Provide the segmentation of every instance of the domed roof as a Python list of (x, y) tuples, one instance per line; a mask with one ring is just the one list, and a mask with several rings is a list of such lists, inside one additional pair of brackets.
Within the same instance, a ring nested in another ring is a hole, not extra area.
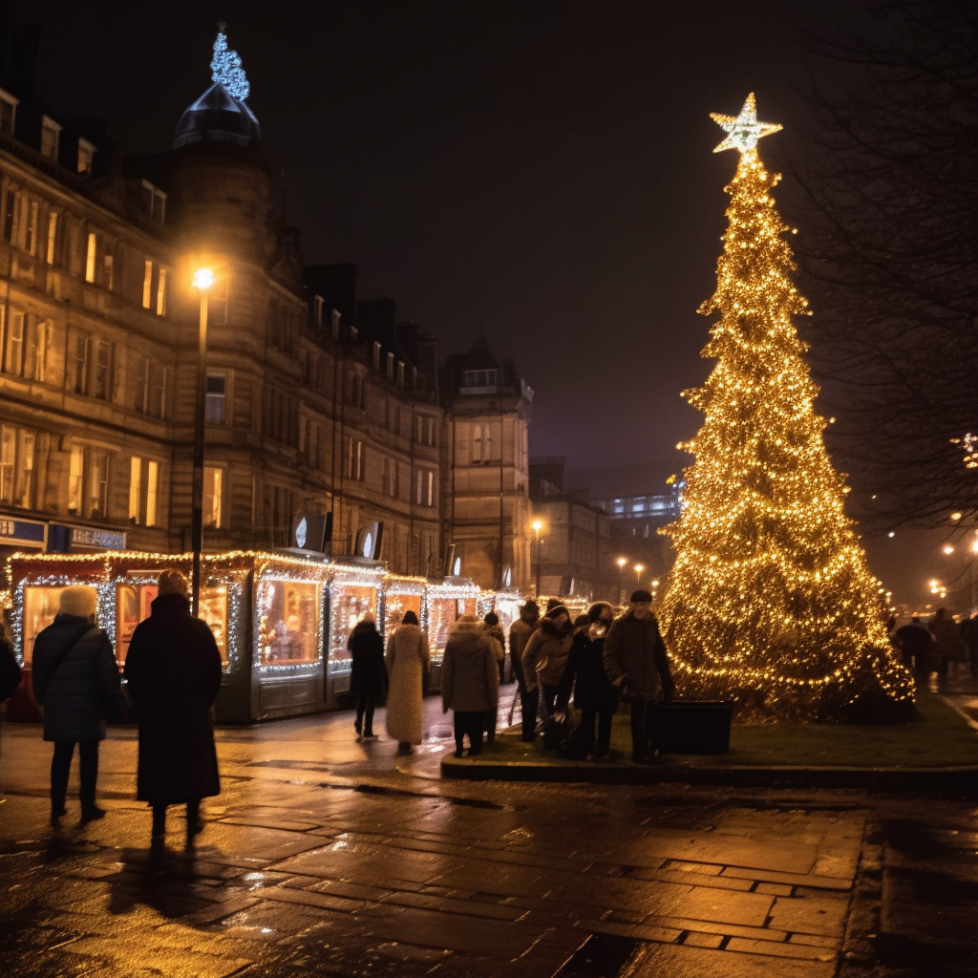
[(259, 122), (245, 102), (232, 96), (221, 82), (215, 81), (207, 91), (185, 110), (178, 124), (174, 142), (174, 149), (200, 141), (218, 141), (231, 142), (243, 147), (256, 148), (260, 145), (261, 135)]

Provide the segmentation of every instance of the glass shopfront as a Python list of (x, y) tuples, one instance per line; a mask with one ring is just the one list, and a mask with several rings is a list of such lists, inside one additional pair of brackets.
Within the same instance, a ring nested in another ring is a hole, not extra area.
[(261, 665), (294, 665), (317, 662), (319, 655), (321, 585), (312, 582), (291, 580), (278, 580), (265, 577), (260, 584), (258, 598), (258, 641)]

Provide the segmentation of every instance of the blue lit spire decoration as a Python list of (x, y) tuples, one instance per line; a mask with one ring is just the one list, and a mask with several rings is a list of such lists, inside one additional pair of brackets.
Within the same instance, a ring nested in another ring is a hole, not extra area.
[(213, 58), (210, 64), (212, 72), (212, 81), (220, 83), (235, 100), (244, 101), (250, 95), (250, 86), (243, 68), (241, 58), (235, 50), (229, 49), (225, 32), (226, 24), (222, 22), (218, 25), (219, 31), (213, 46)]

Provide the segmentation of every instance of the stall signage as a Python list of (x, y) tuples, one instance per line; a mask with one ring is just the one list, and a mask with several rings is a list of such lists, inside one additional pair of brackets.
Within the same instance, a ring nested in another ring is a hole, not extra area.
[(109, 550), (124, 550), (126, 543), (126, 532), (120, 532), (88, 528), (70, 527), (71, 547), (90, 547)]
[(40, 547), (44, 546), (46, 523), (0, 517), (0, 544), (27, 545)]

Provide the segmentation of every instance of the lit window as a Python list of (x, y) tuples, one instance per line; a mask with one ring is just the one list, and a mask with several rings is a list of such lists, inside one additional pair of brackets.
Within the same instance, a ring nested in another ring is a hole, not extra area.
[(108, 484), (108, 454), (103, 450), (89, 449), (87, 454), (86, 491), (85, 504), (88, 516), (100, 518), (105, 518), (107, 514)]
[(142, 299), (142, 307), (150, 310), (152, 303), (153, 261), (147, 259), (144, 263), (144, 277)]
[(101, 340), (95, 340), (95, 354), (93, 368), (93, 379), (91, 391), (91, 396), (103, 400), (109, 400), (111, 375), (111, 347), (109, 343)]
[(85, 277), (85, 281), (91, 283), (95, 282), (95, 275), (97, 251), (97, 235), (93, 232), (89, 232), (87, 240), (87, 247)]
[(363, 455), (363, 445), (362, 441), (354, 439), (348, 439), (347, 447), (346, 472), (346, 477), (354, 481), (363, 481), (364, 474)]
[(44, 382), (46, 378), (47, 357), (51, 342), (51, 336), (52, 324), (50, 320), (39, 320), (34, 318), (33, 323), (28, 335), (28, 344), (25, 367), (27, 375), (35, 380)]
[(156, 304), (156, 314), (159, 316), (164, 316), (166, 312), (166, 292), (167, 270), (161, 267), (158, 273), (158, 282)]
[(77, 163), (77, 172), (80, 174), (89, 174), (92, 172), (94, 156), (97, 150), (95, 146), (84, 138), (79, 138), (78, 142)]
[(53, 120), (46, 116), (42, 116), (41, 144), (40, 149), (42, 155), (53, 160), (57, 160), (59, 155), (59, 146), (60, 134), (62, 127)]
[(150, 527), (157, 525), (157, 512), (158, 502), (159, 464), (155, 461), (149, 460), (147, 468), (146, 509), (145, 520), (145, 526)]
[(208, 528), (219, 529), (222, 525), (222, 502), (223, 470), (218, 467), (204, 467), (203, 493), (203, 525)]
[(129, 518), (131, 522), (139, 523), (142, 494), (142, 482), (143, 460), (137, 456), (132, 456), (131, 461), (129, 500)]
[(70, 513), (79, 513), (81, 509), (85, 453), (82, 447), (73, 447), (71, 451), (68, 490), (68, 508)]
[(426, 473), (426, 504), (429, 508), (434, 505), (434, 474), (431, 470)]

